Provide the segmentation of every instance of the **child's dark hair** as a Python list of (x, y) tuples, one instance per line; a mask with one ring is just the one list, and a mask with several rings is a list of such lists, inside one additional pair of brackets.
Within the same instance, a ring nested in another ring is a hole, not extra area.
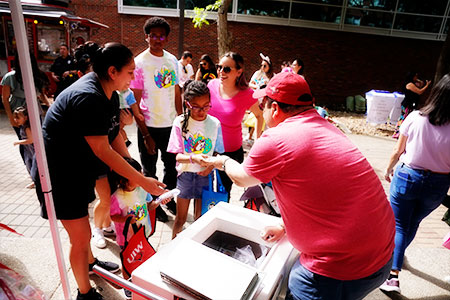
[(27, 108), (24, 106), (20, 106), (16, 108), (13, 113), (14, 116), (21, 114), (23, 114), (27, 119), (25, 123), (22, 125), (26, 128), (30, 127), (29, 119), (28, 114)]
[[(129, 181), (128, 179), (120, 175), (113, 171), (110, 171), (112, 172), (108, 175), (108, 179), (110, 184), (111, 192), (111, 194), (115, 192), (118, 188), (124, 190), (127, 188)], [(127, 157), (123, 157), (130, 165), (138, 171), (141, 172), (142, 168), (139, 162), (132, 158)]]
[(190, 114), (190, 110), (187, 107), (186, 102), (189, 102), (195, 98), (201, 96), (206, 95), (210, 96), (210, 91), (208, 87), (204, 82), (200, 81), (193, 80), (189, 80), (184, 84), (183, 93), (184, 97), (183, 108), (183, 112), (182, 131), (183, 135), (187, 133), (188, 122)]
[(166, 36), (168, 36), (170, 32), (170, 26), (167, 21), (163, 18), (159, 17), (152, 17), (148, 19), (147, 19), (143, 27), (145, 35), (146, 34), (150, 34), (151, 29), (154, 28), (160, 27), (165, 29)]
[(99, 48), (98, 44), (94, 43), (96, 42), (89, 41), (77, 46), (77, 47), (74, 52), (75, 62), (76, 60), (78, 70), (83, 74), (86, 74), (92, 66), (93, 62), (94, 57), (95, 59), (96, 52)]

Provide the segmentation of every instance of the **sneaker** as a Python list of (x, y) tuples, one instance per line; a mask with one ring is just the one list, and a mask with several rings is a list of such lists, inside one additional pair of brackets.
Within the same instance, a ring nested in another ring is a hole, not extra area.
[(165, 204), (167, 208), (172, 215), (176, 216), (176, 202), (172, 199), (167, 203)]
[(34, 189), (35, 188), (35, 184), (36, 183), (32, 182), (25, 187), (28, 189)]
[(124, 288), (124, 290), (123, 288), (124, 294), (126, 299), (132, 299), (132, 293), (131, 291)]
[(116, 234), (114, 229), (112, 225), (106, 228), (103, 228), (103, 235), (106, 236), (115, 236)]
[(379, 286), (380, 290), (387, 292), (394, 292), (401, 293), (400, 286), (398, 278), (390, 278), (392, 279), (387, 279), (380, 287)]
[(94, 265), (97, 265), (107, 271), (114, 273), (118, 272), (120, 269), (119, 265), (113, 262), (101, 261), (96, 258), (95, 257), (95, 261), (91, 264), (89, 264), (89, 275), (90, 275), (94, 274), (93, 269), (92, 271)]
[(98, 228), (94, 228), (93, 230), (92, 241), (96, 247), (102, 249), (106, 247), (107, 246), (106, 241), (103, 234), (103, 230)]
[(84, 294), (80, 294), (79, 289), (77, 295), (76, 300), (104, 300), (103, 296), (97, 292), (94, 288), (91, 288), (88, 293)]

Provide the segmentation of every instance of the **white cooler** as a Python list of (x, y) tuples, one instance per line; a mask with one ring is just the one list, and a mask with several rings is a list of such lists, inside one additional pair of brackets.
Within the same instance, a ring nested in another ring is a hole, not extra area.
[[(188, 300), (197, 299), (231, 300), (244, 299), (276, 299), (284, 293), (290, 269), (298, 257), (298, 253), (287, 240), (286, 236), (276, 243), (267, 243), (261, 239), (260, 232), (266, 226), (279, 224), (280, 218), (261, 213), (231, 204), (221, 202), (182, 232), (173, 240), (164, 246), (153, 256), (136, 269), (132, 274), (133, 283), (161, 297), (172, 300), (178, 297)], [(253, 267), (223, 253), (228, 251), (220, 244), (235, 243), (241, 245), (249, 240), (253, 247), (257, 244), (270, 248), (266, 256), (257, 267)], [(137, 294), (133, 294), (133, 299), (144, 299)], [(206, 297), (196, 296), (195, 291)], [(161, 273), (167, 280), (162, 280)], [(225, 242), (221, 240), (225, 236)]]
[(396, 92), (392, 93), (385, 91), (372, 90), (366, 93), (367, 105), (367, 122), (374, 124), (384, 124), (388, 122), (388, 118), (390, 124), (396, 124), (401, 113), (401, 103), (405, 96)]

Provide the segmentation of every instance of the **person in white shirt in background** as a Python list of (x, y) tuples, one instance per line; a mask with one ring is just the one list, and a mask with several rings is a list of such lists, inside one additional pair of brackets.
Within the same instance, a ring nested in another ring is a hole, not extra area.
[(179, 85), (182, 89), (186, 81), (190, 79), (194, 79), (194, 72), (193, 67), (191, 63), (193, 57), (191, 52), (189, 51), (184, 51), (180, 60), (178, 61), (179, 65)]

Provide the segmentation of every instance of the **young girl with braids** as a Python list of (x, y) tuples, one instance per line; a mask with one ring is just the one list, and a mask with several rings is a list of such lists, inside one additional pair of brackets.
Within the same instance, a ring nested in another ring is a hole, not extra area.
[(178, 176), (177, 181), (177, 188), (181, 191), (178, 197), (177, 204), (177, 212), (173, 229), (172, 238), (175, 238), (178, 233), (182, 231), (182, 227), (186, 221), (190, 200), (194, 198), (194, 220), (198, 219), (201, 215), (201, 202), (202, 188), (209, 184), (208, 176), (214, 167), (204, 167), (206, 159), (216, 153), (223, 153), (224, 149), (220, 121), (216, 118), (207, 114), (211, 107), (210, 92), (206, 84), (200, 81), (187, 81), (184, 86), (184, 93), (183, 114), (178, 116), (174, 121), (169, 142), (167, 151), (176, 154)]

